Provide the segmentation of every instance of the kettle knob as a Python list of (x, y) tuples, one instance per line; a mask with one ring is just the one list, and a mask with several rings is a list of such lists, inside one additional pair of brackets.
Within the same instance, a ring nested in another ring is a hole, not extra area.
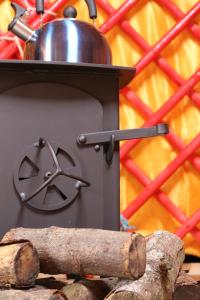
[(65, 8), (63, 12), (63, 16), (66, 18), (76, 18), (77, 14), (77, 12), (76, 8), (73, 7), (73, 6), (69, 6)]

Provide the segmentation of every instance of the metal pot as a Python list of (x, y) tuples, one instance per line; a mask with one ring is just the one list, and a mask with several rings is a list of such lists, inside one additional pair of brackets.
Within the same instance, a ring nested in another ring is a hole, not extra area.
[[(41, 26), (41, 28), (34, 31), (24, 22), (23, 17), (27, 11), (15, 3), (11, 4), (14, 9), (16, 14), (14, 20), (9, 25), (8, 29), (26, 42), (26, 45), (24, 53), (24, 59), (50, 61), (63, 61), (73, 63), (84, 63), (107, 64), (111, 64), (111, 52), (105, 37), (92, 25), (88, 23), (80, 21), (76, 19), (77, 13), (76, 9), (73, 7), (67, 7), (64, 11), (64, 18), (47, 23)], [(97, 17), (95, 0), (85, 0), (87, 5), (88, 5), (90, 18), (94, 20)], [(43, 1), (36, 1), (36, 12), (40, 14), (44, 13), (44, 5)]]

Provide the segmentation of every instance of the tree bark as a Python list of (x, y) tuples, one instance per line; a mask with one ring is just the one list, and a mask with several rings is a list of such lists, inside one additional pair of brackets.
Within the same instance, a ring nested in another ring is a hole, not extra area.
[(68, 300), (80, 300), (84, 299), (85, 300), (89, 299), (90, 300), (94, 300), (98, 299), (99, 300), (104, 299), (107, 294), (116, 286), (120, 279), (112, 277), (106, 278), (97, 278), (97, 276), (92, 279), (67, 279), (66, 275), (58, 274), (60, 275), (55, 275), (50, 277), (44, 274), (39, 274), (38, 278), (36, 281), (36, 285), (38, 285), (50, 289), (54, 289), (61, 290), (67, 296)]
[(68, 300), (65, 295), (61, 292), (56, 290), (51, 290), (45, 289), (41, 287), (36, 287), (28, 290), (16, 290), (12, 289), (4, 290), (0, 290), (0, 300)]
[(185, 254), (184, 256), (183, 242), (175, 235), (171, 233), (163, 231), (158, 231), (152, 235), (147, 238), (147, 262), (145, 274), (139, 279), (135, 281), (126, 280), (122, 280), (118, 283), (116, 287), (105, 299), (110, 300), (168, 300), (172, 299), (172, 295), (174, 291), (175, 286), (175, 282), (182, 264), (184, 260)]
[(75, 300), (73, 299), (80, 300), (103, 300), (111, 290), (116, 284), (118, 280), (117, 278), (107, 278), (105, 279), (91, 280), (83, 279), (76, 282), (67, 286), (63, 287), (62, 291), (66, 296), (68, 300)]
[(28, 286), (33, 285), (37, 276), (39, 272), (39, 260), (38, 255), (36, 250), (30, 242), (23, 240), (17, 241), (9, 241), (0, 243), (0, 287), (19, 286), (17, 287), (24, 286)]
[(190, 276), (185, 273), (181, 273), (177, 279), (176, 283), (176, 287), (175, 291), (173, 295), (173, 300), (199, 300), (200, 298), (200, 282), (196, 281)]
[(118, 232), (95, 229), (78, 229), (51, 227), (50, 228), (40, 229), (31, 229), (19, 228), (10, 230), (4, 237), (3, 240), (21, 238), (25, 238), (31, 241), (35, 246), (39, 254), (41, 272), (49, 274), (70, 273), (83, 275), (90, 274), (98, 275), (106, 277), (116, 277), (136, 279), (142, 276), (145, 270), (146, 262), (146, 245), (145, 238), (139, 234), (135, 234), (123, 232)]

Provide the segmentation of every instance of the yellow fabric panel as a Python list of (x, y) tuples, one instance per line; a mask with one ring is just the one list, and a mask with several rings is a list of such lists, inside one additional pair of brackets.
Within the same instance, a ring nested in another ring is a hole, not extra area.
[[(176, 24), (175, 18), (166, 10), (155, 1), (149, 0), (138, 0), (138, 4), (127, 14), (126, 18), (139, 34), (152, 46), (168, 31)], [(200, 175), (189, 162), (185, 162), (166, 182), (161, 188), (178, 207), (188, 216), (194, 213), (200, 206)], [(130, 86), (134, 91), (143, 101), (154, 112), (166, 102), (178, 89), (177, 85), (152, 61), (133, 81)], [(177, 156), (177, 152), (163, 136), (142, 141), (130, 152), (130, 156), (140, 169), (152, 180)], [(198, 42), (192, 35), (188, 29), (184, 29), (161, 53), (162, 57), (185, 79), (189, 78), (200, 66), (200, 47)], [(172, 131), (182, 139), (185, 144), (189, 143), (199, 132), (200, 126), (200, 115), (199, 110), (192, 102), (190, 98), (186, 95), (179, 103), (163, 120), (169, 124)], [(180, 225), (158, 202), (153, 196), (130, 220), (130, 224), (136, 226), (138, 232), (145, 234), (149, 234), (156, 230), (163, 229), (175, 232)], [(113, 65), (134, 66), (143, 55), (144, 53), (121, 29), (117, 24), (106, 36), (112, 49), (113, 57)], [(130, 202), (145, 188), (121, 165), (121, 210), (125, 209)], [(120, 115), (120, 125), (122, 129), (140, 127), (146, 120), (140, 115), (136, 108), (133, 108), (125, 98), (121, 96)], [(12, 13), (8, 6), (9, 1), (0, 1), (0, 29), (5, 30)], [(200, 256), (200, 243), (196, 242), (189, 233), (184, 240), (187, 253)], [(89, 22), (87, 8), (84, 1), (70, 0), (66, 4), (77, 6), (78, 12), (78, 18)], [(187, 13), (199, 0), (172, 0), (173, 3), (179, 7), (182, 12)], [(97, 23), (99, 27), (108, 17), (108, 15), (99, 8), (99, 15)], [(125, 1), (123, 0), (107, 0), (116, 9)], [(200, 16), (195, 18), (196, 24), (200, 25)], [(195, 91), (200, 92), (200, 84), (195, 86)]]
[(10, 20), (12, 19), (13, 13), (12, 9), (10, 7), (10, 1), (6, 0), (0, 0), (0, 31), (6, 32), (7, 31), (7, 27), (9, 23)]
[[(188, 217), (200, 207), (199, 202), (200, 177), (196, 170), (187, 161), (182, 167), (178, 169), (162, 187), (162, 189), (177, 206), (178, 206)], [(156, 111), (177, 89), (177, 86), (157, 67), (155, 63), (151, 63), (130, 85), (138, 96), (150, 107), (152, 111)], [(176, 157), (177, 153), (172, 147), (162, 136), (151, 140), (144, 140), (132, 150), (130, 156), (149, 178), (153, 179)], [(162, 55), (166, 60), (182, 77), (186, 79), (194, 73), (200, 65), (200, 48), (195, 38), (185, 29), (181, 34), (162, 51)], [(175, 20), (162, 8), (152, 1), (147, 1), (145, 5), (141, 5), (131, 17), (131, 23), (150, 45), (154, 45), (175, 23)], [(194, 106), (189, 97), (184, 97), (178, 105), (168, 114), (164, 120), (170, 125), (171, 130), (181, 138), (186, 144), (191, 141), (193, 137), (199, 133), (200, 125), (199, 110)], [(179, 224), (158, 202), (155, 198), (151, 198), (146, 203), (131, 219), (131, 223), (137, 227), (139, 232), (147, 234), (157, 229), (166, 229), (175, 232)], [(125, 168), (121, 166), (121, 206), (124, 210), (129, 202), (135, 198), (143, 189), (136, 179), (132, 178)], [(121, 112), (121, 128), (129, 128), (142, 125), (145, 120), (128, 103), (126, 99), (122, 99)], [(200, 255), (200, 244), (194, 241), (189, 233), (185, 239), (186, 251), (191, 254)], [(198, 1), (173, 1), (182, 11), (187, 12), (189, 8)], [(140, 52), (135, 49), (133, 54), (129, 53), (134, 65), (141, 56)], [(195, 90), (200, 90), (197, 86)]]

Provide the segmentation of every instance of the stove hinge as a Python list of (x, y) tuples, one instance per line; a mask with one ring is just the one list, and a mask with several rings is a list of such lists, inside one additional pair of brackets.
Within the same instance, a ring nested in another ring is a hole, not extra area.
[(106, 147), (104, 147), (106, 154), (106, 162), (110, 165), (112, 162), (113, 155), (114, 153), (115, 143), (124, 140), (152, 137), (162, 135), (169, 133), (169, 129), (167, 124), (159, 124), (157, 125), (145, 128), (130, 129), (124, 130), (119, 130), (105, 131), (92, 133), (88, 133), (80, 134), (77, 139), (78, 144), (83, 145), (95, 145), (96, 149), (102, 144)]

